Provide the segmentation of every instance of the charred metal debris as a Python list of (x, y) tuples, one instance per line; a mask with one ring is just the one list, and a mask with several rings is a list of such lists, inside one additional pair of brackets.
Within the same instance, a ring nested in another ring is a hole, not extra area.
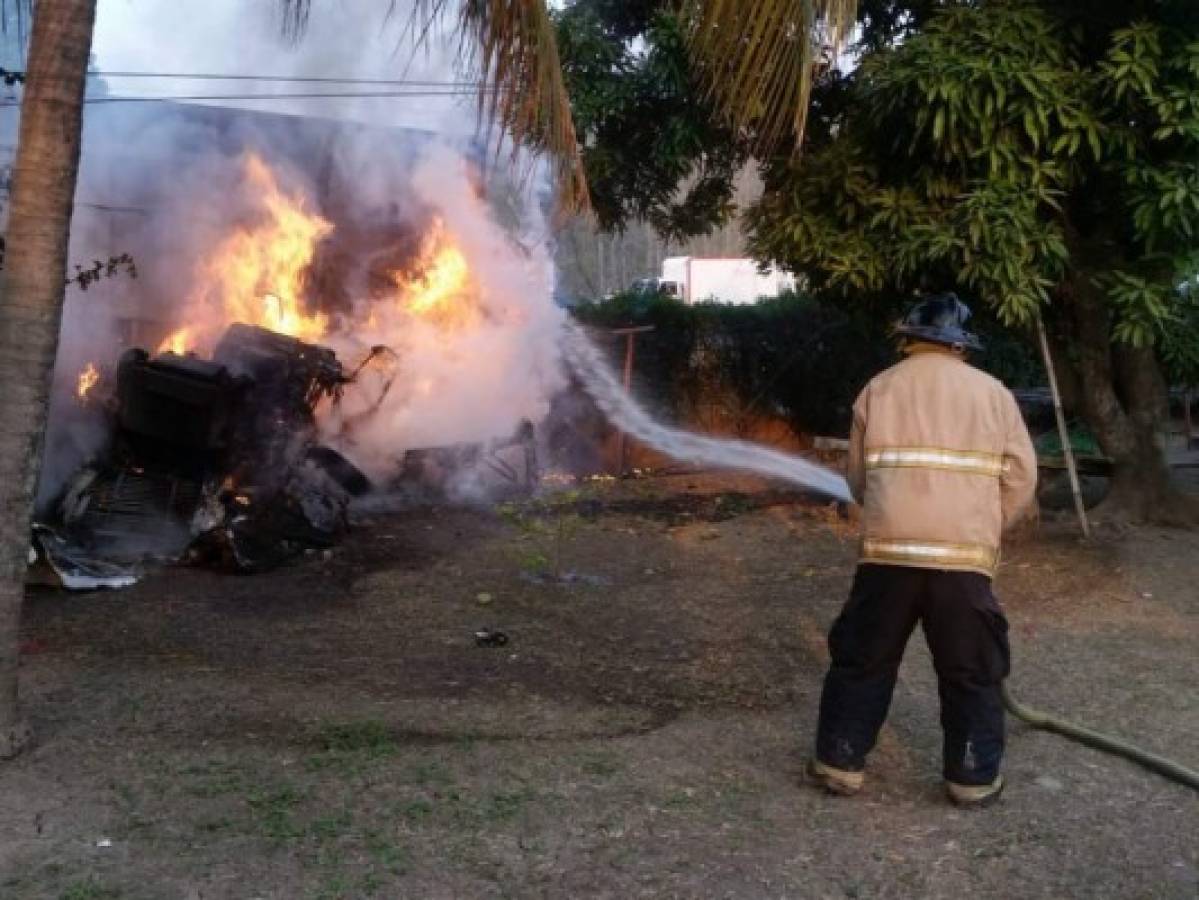
[[(399, 459), (395, 476), (387, 484), (376, 485), (340, 452), (319, 442), (315, 410), (322, 399), (335, 403), (362, 368), (390, 351), (375, 347), (361, 365), (348, 374), (332, 350), (256, 326), (236, 324), (229, 327), (209, 359), (166, 352), (153, 356), (139, 348), (121, 356), (105, 407), (111, 437), (105, 452), (71, 477), (47, 520), (34, 526), (35, 548), (65, 586), (77, 589), (127, 586), (150, 565), (183, 561), (247, 573), (268, 570), (305, 551), (333, 547), (349, 530), (351, 501), (379, 488), (391, 495), (399, 488), (428, 497), (438, 492), (451, 471), (467, 462), (504, 466), (503, 455), (478, 446), (409, 451)], [(535, 477), (531, 425), (502, 446), (519, 445), (528, 465), (505, 473), (515, 488), (530, 487)]]

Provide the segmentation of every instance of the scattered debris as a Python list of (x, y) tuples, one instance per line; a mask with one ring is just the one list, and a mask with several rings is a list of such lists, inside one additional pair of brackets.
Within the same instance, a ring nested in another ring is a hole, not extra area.
[(509, 640), (507, 634), (502, 631), (490, 629), (481, 629), (475, 632), (475, 642), (477, 647), (484, 648), (493, 648), (502, 647), (508, 644)]
[(43, 557), (63, 585), (70, 590), (94, 590), (104, 588), (121, 588), (131, 586), (139, 580), (141, 573), (136, 569), (88, 556), (79, 548), (60, 537), (47, 527), (34, 525), (34, 537), (42, 551)]
[(540, 482), (534, 425), (525, 419), (509, 437), (483, 444), (462, 444), (439, 447), (414, 448), (406, 451), (396, 476), (386, 487), (390, 492), (411, 502), (433, 502), (484, 497), (501, 500), (527, 496)]

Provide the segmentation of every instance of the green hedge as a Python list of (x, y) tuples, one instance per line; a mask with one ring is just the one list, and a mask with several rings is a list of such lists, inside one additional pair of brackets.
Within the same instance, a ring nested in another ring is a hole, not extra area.
[[(634, 390), (657, 414), (675, 421), (697, 421), (705, 404), (722, 403), (729, 418), (748, 420), (765, 413), (781, 418), (800, 434), (847, 435), (854, 398), (868, 379), (896, 360), (896, 346), (890, 332), (898, 310), (882, 301), (833, 306), (802, 294), (791, 294), (749, 305), (703, 303), (690, 306), (663, 295), (625, 293), (605, 301), (577, 306), (572, 312), (581, 323), (600, 329), (652, 325), (655, 331), (637, 337)], [(1041, 383), (1041, 372), (1025, 340), (985, 321), (978, 324), (989, 349), (975, 361), (1015, 388)], [(624, 342), (615, 339), (605, 343), (615, 365), (621, 365)]]

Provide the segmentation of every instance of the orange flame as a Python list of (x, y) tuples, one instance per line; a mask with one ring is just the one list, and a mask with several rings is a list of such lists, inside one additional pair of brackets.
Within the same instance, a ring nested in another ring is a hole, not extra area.
[[(197, 349), (209, 349), (229, 324), (238, 323), (254, 324), (313, 343), (327, 338), (335, 325), (325, 313), (306, 309), (306, 278), (320, 242), (334, 230), (332, 223), (307, 208), (303, 196), (285, 191), (267, 164), (255, 154), (246, 158), (243, 185), (259, 215), (255, 221), (239, 226), (224, 237), (195, 272), (195, 289), (183, 308), (188, 320), (162, 342), (157, 351), (180, 354)], [(465, 256), (442, 221), (436, 219), (423, 241), (415, 261), (403, 270), (391, 272), (390, 303), (358, 306), (353, 321), (344, 323), (346, 333), (368, 332), (385, 343), (411, 326), (414, 318), (443, 330), (467, 328), (481, 320), (480, 292)]]
[(191, 329), (185, 327), (177, 329), (161, 342), (158, 348), (158, 354), (169, 352), (179, 355), (184, 355), (188, 350), (192, 341)]
[(412, 273), (396, 272), (392, 274), (398, 289), (398, 305), (407, 313), (445, 327), (459, 327), (471, 324), (478, 319), (477, 292), (466, 258), (460, 249), (452, 243), (443, 224), (438, 220), (424, 242), (420, 260)]
[(76, 394), (79, 399), (85, 399), (92, 389), (100, 379), (100, 372), (94, 363), (88, 362), (85, 367), (78, 376)]
[(261, 221), (235, 229), (215, 249), (196, 274), (197, 289), (186, 305), (190, 316), (201, 319), (174, 332), (159, 349), (179, 352), (215, 338), (228, 324), (237, 322), (257, 325), (311, 342), (324, 337), (330, 327), (327, 315), (307, 312), (304, 302), (304, 278), (320, 241), (333, 230), (332, 224), (320, 216), (307, 210), (301, 197), (287, 194), (280, 186), (273, 172), (260, 157), (250, 154), (245, 161), (245, 183), (262, 215)]

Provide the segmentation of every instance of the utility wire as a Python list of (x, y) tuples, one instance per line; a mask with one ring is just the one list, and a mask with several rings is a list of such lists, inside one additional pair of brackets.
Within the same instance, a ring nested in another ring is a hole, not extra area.
[(188, 80), (257, 81), (310, 83), (410, 86), (419, 87), (458, 87), (465, 88), (478, 86), (481, 82), (471, 81), (396, 79), (344, 78), (325, 76), (288, 76), (241, 74), (156, 72), (140, 71), (90, 71), (87, 76), (99, 78), (168, 78)]
[[(478, 95), (478, 90), (449, 89), (445, 90), (428, 90), (381, 92), (318, 92), (267, 94), (210, 94), (143, 96), (129, 95), (121, 96), (85, 97), (83, 102), (87, 104), (133, 102), (177, 102), (211, 100), (266, 101), (302, 99), (357, 99), (374, 98), (387, 99), (452, 97), (473, 97)], [(0, 101), (0, 107), (14, 107), (20, 105), (20, 101), (14, 99), (9, 101)]]

